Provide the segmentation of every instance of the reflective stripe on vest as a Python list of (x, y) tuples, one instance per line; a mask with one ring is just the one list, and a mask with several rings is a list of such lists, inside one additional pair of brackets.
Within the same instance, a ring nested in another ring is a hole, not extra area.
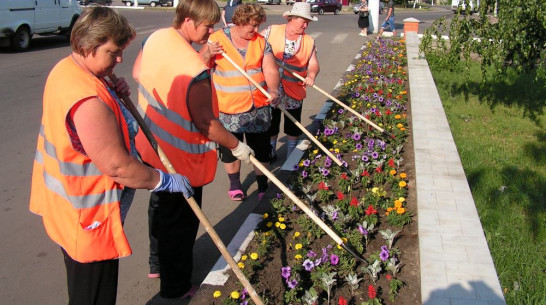
[[(298, 51), (291, 58), (285, 59), (284, 55), (286, 39), (286, 24), (282, 25), (272, 25), (269, 33), (268, 40), (271, 45), (278, 65), (283, 65), (305, 78), (307, 76), (308, 64), (314, 50), (314, 41), (308, 34), (303, 34)], [(296, 100), (303, 100), (306, 96), (306, 87), (302, 85), (300, 80), (292, 75), (292, 71), (287, 71), (280, 66), (281, 74), (281, 80), (283, 87), (284, 93)]]
[[(161, 127), (160, 125), (155, 123), (151, 118), (147, 116), (140, 104), (136, 105), (139, 112), (150, 129), (155, 136), (180, 150), (181, 150), (194, 154), (202, 154), (216, 149), (216, 142), (208, 142), (201, 144), (195, 144), (189, 143), (183, 139), (174, 135)], [(177, 113), (168, 109), (160, 104), (143, 86), (139, 84), (139, 90), (147, 101), (148, 105), (158, 112), (162, 114), (173, 124), (190, 132), (199, 133), (199, 131), (195, 125), (190, 121), (186, 120)]]
[[(258, 108), (263, 107), (268, 105), (267, 98), (243, 75), (237, 69), (233, 64), (221, 55), (215, 56), (215, 66), (213, 74), (213, 81), (218, 98), (219, 106), (219, 110), (224, 113), (231, 114), (242, 113), (248, 111), (254, 107)], [(209, 37), (209, 40), (219, 42), (223, 47), (225, 53), (255, 81), (263, 88), (267, 88), (262, 68), (262, 64), (266, 45), (265, 39), (257, 33), (254, 38), (249, 41), (244, 59), (232, 42), (226, 35), (223, 30), (218, 30)]]

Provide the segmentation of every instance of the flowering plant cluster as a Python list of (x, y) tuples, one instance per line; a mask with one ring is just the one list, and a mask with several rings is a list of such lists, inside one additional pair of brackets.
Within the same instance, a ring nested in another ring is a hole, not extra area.
[[(277, 273), (284, 286), (283, 300), (271, 300), (272, 296), (267, 294), (267, 287), (262, 287), (265, 292), (263, 297), (275, 304), (330, 304), (335, 292), (345, 287), (346, 295), (337, 294), (337, 304), (348, 304), (347, 298), (353, 304), (384, 304), (389, 301), (393, 302), (404, 284), (398, 277), (403, 259), (403, 251), (395, 247), (401, 229), (411, 222), (413, 213), (407, 207), (407, 195), (410, 185), (404, 167), (402, 155), (408, 132), (406, 105), (408, 100), (405, 47), (404, 41), (385, 40), (367, 43), (354, 70), (347, 75), (338, 98), (346, 104), (385, 130), (391, 137), (387, 137), (341, 106), (334, 104), (316, 134), (316, 138), (344, 164), (340, 167), (320, 149), (312, 146), (297, 165), (289, 183), (292, 190), (309, 204), (311, 210), (341, 236), (344, 243), (369, 263), (362, 263), (330, 239), (318, 225), (281, 194), (271, 200), (272, 212), (265, 214), (263, 222), (256, 232), (254, 251), (261, 260), (252, 264), (254, 269), (264, 269), (273, 246), (282, 248), (282, 266)], [(240, 262), (240, 268), (246, 271), (249, 261), (248, 257)], [(239, 304), (253, 303), (247, 299), (238, 298)]]

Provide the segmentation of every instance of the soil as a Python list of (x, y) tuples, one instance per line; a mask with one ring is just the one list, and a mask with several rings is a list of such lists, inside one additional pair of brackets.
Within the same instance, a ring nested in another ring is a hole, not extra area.
[[(408, 185), (408, 193), (406, 197), (406, 206), (408, 210), (413, 212), (412, 222), (404, 227), (395, 240), (394, 247), (400, 249), (399, 259), (403, 264), (397, 278), (405, 284), (393, 302), (388, 299), (389, 286), (389, 280), (382, 276), (377, 280), (378, 296), (383, 300), (382, 304), (389, 305), (399, 304), (410, 305), (421, 304), (420, 291), (419, 245), (417, 231), (418, 223), (416, 190), (411, 187), (416, 185), (413, 143), (413, 138), (410, 132), (402, 153), (403, 157), (403, 166), (399, 170), (407, 173)], [(284, 304), (283, 294), (285, 290), (285, 285), (280, 273), (281, 268), (287, 265), (286, 260), (287, 256), (294, 256), (289, 251), (293, 251), (283, 240), (279, 240), (267, 256), (260, 258), (260, 266), (264, 267), (249, 277), (250, 282), (265, 304)], [(224, 286), (219, 286), (202, 285), (195, 297), (191, 300), (190, 305), (223, 304), (223, 300), (234, 290), (241, 291), (242, 287), (231, 270), (229, 270), (230, 278)], [(342, 296), (347, 300), (346, 304), (359, 305), (368, 299), (367, 286), (371, 284), (369, 276), (365, 276), (365, 280), (361, 282), (356, 292), (352, 296), (347, 283), (339, 279), (333, 289), (330, 304), (338, 304), (339, 297)], [(367, 253), (377, 251), (384, 242), (381, 238), (375, 237), (366, 248)], [(313, 242), (322, 246), (331, 243), (331, 239), (326, 235)], [(412, 126), (411, 117), (411, 100), (406, 104), (408, 121), (408, 126)], [(257, 247), (253, 241), (244, 253), (250, 253)], [(282, 181), (287, 181), (291, 176), (285, 173), (277, 176)], [(220, 298), (213, 298), (213, 293), (218, 290), (223, 294)], [(296, 224), (286, 236), (291, 236), (298, 228)], [(323, 290), (320, 295), (319, 300), (324, 300), (326, 294)], [(383, 223), (379, 228), (384, 229), (389, 227)], [(274, 194), (278, 190), (273, 190), (269, 192)], [(268, 211), (259, 211), (260, 214)], [(328, 304), (324, 301), (319, 304)]]

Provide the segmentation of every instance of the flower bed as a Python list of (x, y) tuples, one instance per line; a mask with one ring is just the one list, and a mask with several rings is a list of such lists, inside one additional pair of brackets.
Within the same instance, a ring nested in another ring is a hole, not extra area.
[[(263, 215), (263, 220), (256, 230), (254, 239), (240, 261), (239, 266), (251, 282), (265, 304), (419, 304), (419, 283), (417, 265), (417, 251), (416, 226), (414, 220), (414, 195), (407, 192), (412, 185), (413, 163), (411, 151), (408, 147), (408, 104), (406, 61), (404, 41), (385, 40), (379, 42), (368, 42), (356, 64), (355, 69), (347, 74), (338, 98), (392, 135), (390, 139), (383, 138), (381, 134), (337, 104), (332, 107), (315, 135), (338, 159), (343, 160), (344, 168), (338, 166), (318, 148), (310, 147), (287, 182), (294, 193), (309, 205), (313, 212), (332, 228), (355, 253), (365, 259), (368, 264), (362, 262), (340, 247), (317, 225), (282, 194), (271, 200), (272, 211)], [(210, 293), (210, 299), (199, 304), (254, 304), (232, 274), (229, 282)]]

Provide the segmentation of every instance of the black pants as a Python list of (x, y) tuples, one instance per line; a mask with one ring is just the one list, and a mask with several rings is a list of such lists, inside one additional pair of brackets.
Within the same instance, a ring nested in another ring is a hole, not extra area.
[(67, 282), (69, 301), (68, 305), (115, 305), (116, 301), (118, 280), (119, 260), (118, 259), (86, 263), (81, 263), (74, 260), (67, 254), (65, 250), (61, 248), (64, 258), (67, 275)]
[[(276, 108), (272, 108), (272, 117), (271, 126), (268, 132), (269, 137), (278, 135), (280, 131), (280, 125), (281, 117), (282, 113), (280, 109)], [(287, 135), (297, 137), (301, 135), (302, 133), (301, 129), (289, 119), (285, 115), (284, 126), (284, 133)], [(290, 113), (297, 121), (301, 123), (302, 107), (294, 109), (286, 109), (288, 113)]]
[[(191, 288), (191, 278), (193, 266), (193, 248), (198, 229), (199, 223), (198, 219), (181, 193), (175, 193), (160, 192), (156, 193), (152, 193), (150, 199), (150, 205), (157, 205), (157, 210), (153, 214), (151, 222), (152, 226), (151, 230), (151, 234), (157, 241), (160, 271), (160, 296), (167, 298), (173, 298), (180, 297)], [(195, 187), (193, 197), (197, 202), (201, 207), (202, 195), (202, 187)]]

